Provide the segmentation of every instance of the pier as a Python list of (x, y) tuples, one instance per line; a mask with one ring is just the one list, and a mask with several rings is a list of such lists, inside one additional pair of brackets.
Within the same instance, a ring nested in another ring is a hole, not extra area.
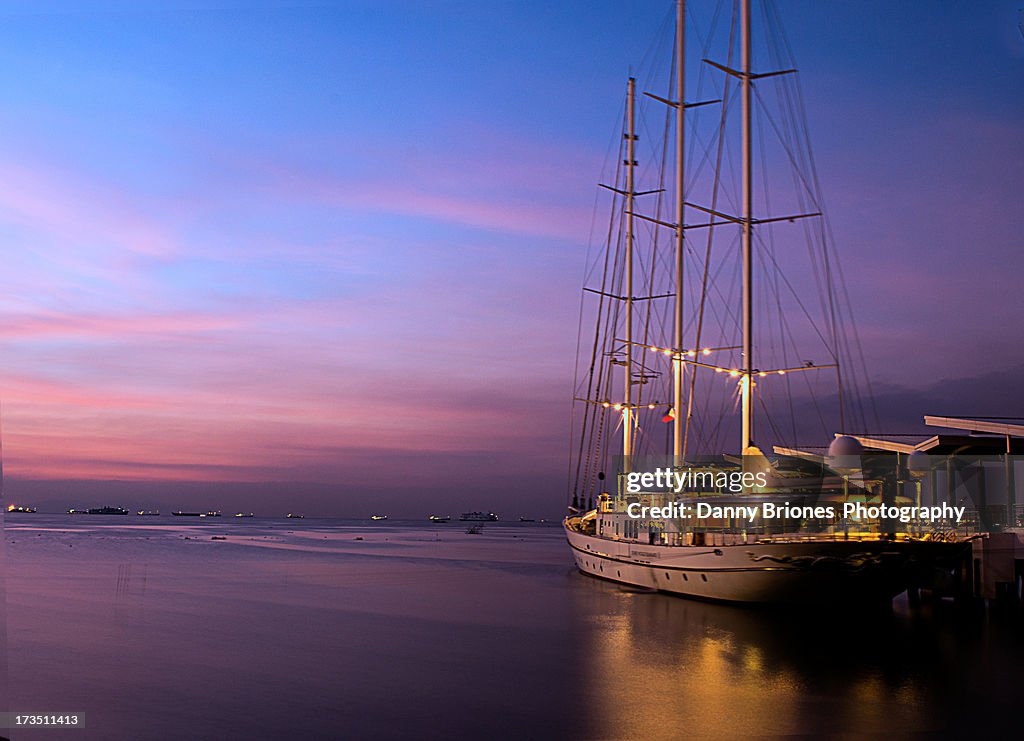
[[(925, 425), (943, 429), (934, 435), (850, 435), (863, 446), (862, 467), (855, 480), (870, 499), (887, 503), (906, 502), (918, 507), (954, 507), (963, 513), (961, 518), (902, 524), (910, 536), (964, 543), (961, 563), (951, 565), (947, 575), (922, 574), (917, 585), (908, 591), (912, 605), (924, 598), (952, 598), (958, 602), (1020, 605), (1024, 596), (1024, 505), (1024, 493), (1017, 490), (1021, 478), (1016, 469), (1024, 458), (1024, 418), (956, 417), (925, 415)], [(775, 452), (826, 461), (826, 457), (812, 452), (777, 448)], [(900, 526), (895, 522), (890, 525), (893, 535)]]

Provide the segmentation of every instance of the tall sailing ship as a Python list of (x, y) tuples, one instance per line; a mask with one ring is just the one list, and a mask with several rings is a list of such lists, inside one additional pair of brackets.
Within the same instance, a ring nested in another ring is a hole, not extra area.
[[(605, 246), (591, 265), (581, 313), (581, 335), (594, 341), (578, 361), (573, 426), (579, 436), (570, 476), (571, 507), (563, 526), (579, 570), (596, 578), (698, 598), (749, 603), (796, 602), (887, 602), (908, 587), (920, 571), (955, 562), (954, 545), (899, 530), (898, 523), (833, 516), (822, 506), (858, 500), (895, 503), (901, 496), (900, 476), (865, 463), (857, 440), (839, 433), (852, 424), (866, 425), (869, 414), (856, 391), (867, 382), (856, 342), (843, 331), (850, 313), (806, 135), (803, 103), (789, 51), (772, 4), (766, 2), (759, 17), (769, 38), (759, 58), (772, 67), (754, 70), (751, 0), (737, 0), (729, 23), (718, 13), (694, 33), (703, 57), (716, 35), (728, 37), (724, 59), (699, 59), (697, 100), (687, 101), (687, 3), (677, 0), (671, 73), (662, 91), (638, 93), (636, 79), (628, 79), (623, 130), (614, 182), (602, 186), (613, 201)], [(640, 133), (655, 131), (675, 165), (640, 165)], [(795, 439), (808, 433), (807, 419), (821, 420), (821, 440), (835, 436), (827, 452), (812, 454)], [(638, 473), (686, 474), (697, 485), (656, 486)], [(796, 241), (807, 241), (810, 266), (792, 267)], [(790, 171), (780, 190), (772, 190), (767, 173), (776, 168)], [(639, 103), (662, 108), (637, 124)], [(767, 455), (755, 445), (755, 439), (778, 441)], [(824, 357), (806, 360), (807, 339)], [(760, 145), (771, 137), (778, 143), (773, 154)], [(729, 455), (725, 434), (739, 438)], [(716, 92), (701, 101), (703, 89), (714, 83)], [(763, 517), (769, 505), (782, 517)], [(728, 170), (739, 159), (738, 177)]]

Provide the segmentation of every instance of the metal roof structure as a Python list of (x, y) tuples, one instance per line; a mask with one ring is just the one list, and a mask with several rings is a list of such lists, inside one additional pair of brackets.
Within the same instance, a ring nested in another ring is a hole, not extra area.
[(1017, 437), (1024, 438), (1024, 418), (1014, 417), (987, 417), (975, 418), (934, 416), (926, 415), (924, 418), (925, 424), (929, 426), (978, 432), (1007, 437)]
[[(979, 455), (1024, 454), (1024, 417), (955, 417), (926, 415), (923, 420), (927, 426), (947, 428), (958, 432), (943, 432), (915, 441), (896, 441), (882, 436), (852, 435), (866, 450), (906, 454), (920, 451), (933, 455)], [(823, 462), (826, 456), (797, 449), (774, 446), (775, 454)], [(909, 438), (915, 437), (909, 434), (898, 436)], [(843, 433), (835, 433), (836, 438)]]

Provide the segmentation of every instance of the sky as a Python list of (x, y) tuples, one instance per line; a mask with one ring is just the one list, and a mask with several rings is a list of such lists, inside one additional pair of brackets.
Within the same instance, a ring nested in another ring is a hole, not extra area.
[[(580, 286), (595, 223), (595, 190), (617, 133), (625, 77), (645, 60), (671, 12), (670, 2), (44, 2), (0, 2), (0, 343), (0, 396), (6, 497), (49, 509), (100, 504), (363, 517), (376, 512), (412, 517), (487, 508), (508, 516), (556, 516), (565, 503), (569, 415)], [(1015, 386), (1024, 368), (1021, 337), (1024, 212), (1024, 44), (1013, 2), (793, 2), (777, 2), (799, 67), (817, 163), (871, 375), (890, 429), (917, 429), (922, 414), (1024, 414)]]

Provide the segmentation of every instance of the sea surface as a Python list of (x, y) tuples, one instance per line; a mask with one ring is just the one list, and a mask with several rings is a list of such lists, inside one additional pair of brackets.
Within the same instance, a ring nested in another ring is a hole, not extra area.
[(35, 515), (7, 515), (3, 560), (7, 671), (4, 710), (21, 713), (84, 713), (85, 727), (72, 730), (14, 729), (0, 732), (13, 739), (643, 739), (769, 737), (830, 734), (855, 736), (972, 735), (1023, 727), (1024, 623), (1019, 615), (932, 605), (914, 610), (898, 599), (891, 613), (857, 615), (780, 612), (714, 605), (623, 589), (576, 573), (558, 525), (487, 523), (480, 534), (467, 534), (465, 524), (228, 518), (198, 521), (169, 517)]

